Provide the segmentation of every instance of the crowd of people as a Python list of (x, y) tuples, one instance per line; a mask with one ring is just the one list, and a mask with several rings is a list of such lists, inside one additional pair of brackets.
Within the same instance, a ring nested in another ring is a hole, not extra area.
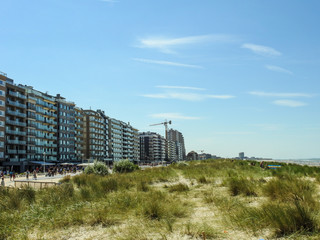
[[(53, 177), (58, 174), (63, 175), (74, 173), (78, 171), (83, 171), (83, 167), (78, 166), (74, 165), (69, 165), (65, 166), (57, 165), (58, 166), (54, 166), (46, 167), (45, 172), (46, 172), (45, 176), (49, 177)], [(36, 167), (31, 170), (27, 169), (22, 176), (25, 176), (28, 181), (32, 176), (32, 180), (37, 180), (37, 176), (39, 173), (43, 173), (43, 168), (42, 166), (40, 167)], [(1, 186), (5, 186), (5, 180), (4, 182), (5, 177), (9, 177), (10, 181), (14, 181), (16, 178), (16, 172), (13, 170), (3, 170), (1, 171), (0, 172)]]

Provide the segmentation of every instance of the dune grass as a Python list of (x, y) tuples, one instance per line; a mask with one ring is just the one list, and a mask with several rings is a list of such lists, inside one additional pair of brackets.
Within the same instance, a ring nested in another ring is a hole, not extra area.
[(83, 174), (62, 179), (61, 184), (53, 187), (39, 190), (28, 188), (17, 189), (11, 188), (0, 188), (0, 239), (57, 239), (67, 231), (75, 227), (84, 227), (106, 234), (107, 239), (175, 239), (179, 238), (198, 239), (234, 239), (228, 235), (226, 229), (243, 234), (242, 239), (255, 238), (259, 233), (268, 234), (265, 238), (273, 238), (293, 236), (297, 239), (320, 239), (320, 217), (318, 168), (283, 164), (281, 168), (275, 170), (261, 169), (258, 163), (221, 159), (180, 163), (165, 167), (160, 167), (126, 173), (117, 173), (101, 176), (90, 174)]

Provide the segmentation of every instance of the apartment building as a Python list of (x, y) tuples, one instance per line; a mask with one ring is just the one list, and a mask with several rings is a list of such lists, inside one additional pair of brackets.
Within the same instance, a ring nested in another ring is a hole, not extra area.
[(121, 121), (113, 118), (110, 118), (109, 121), (109, 140), (110, 138), (109, 145), (109, 157), (114, 161), (118, 161), (122, 159), (123, 159), (123, 126), (121, 123)]
[(186, 158), (186, 152), (185, 147), (184, 138), (181, 132), (178, 131), (173, 129), (169, 129), (167, 134), (168, 136), (169, 154), (170, 154), (169, 159), (171, 160), (178, 161), (185, 160)]
[(28, 156), (27, 157), (29, 161), (46, 161), (57, 162), (58, 160), (57, 146), (58, 138), (57, 130), (58, 128), (58, 122), (57, 124), (58, 116), (57, 117), (58, 110), (57, 105), (55, 97), (43, 92), (36, 90), (29, 86), (24, 86), (27, 96), (27, 134), (28, 146), (27, 145)]
[(132, 127), (133, 135), (133, 160), (135, 161), (139, 161), (140, 159), (140, 142), (139, 133), (138, 129)]
[(89, 110), (83, 110), (84, 118), (84, 155), (85, 159), (94, 160), (103, 160), (107, 158), (107, 154), (105, 148), (105, 137), (106, 139), (105, 128), (106, 130), (104, 118), (97, 111)]
[(6, 116), (5, 120), (6, 126), (5, 135), (6, 133), (6, 139), (5, 143), (6, 145), (5, 154), (6, 160), (10, 161), (11, 165), (18, 166), (23, 168), (26, 162), (27, 156), (27, 130), (26, 115), (27, 109), (26, 100), (27, 98), (25, 89), (20, 86), (14, 84), (12, 79), (7, 79), (6, 84)]
[(161, 162), (165, 160), (166, 155), (165, 138), (159, 134), (152, 132), (143, 132), (139, 134), (140, 142), (140, 160), (146, 162)]
[(80, 163), (81, 160), (83, 162), (85, 154), (84, 153), (84, 138), (83, 134), (84, 128), (84, 120), (83, 122), (84, 116), (81, 108), (76, 107), (74, 108), (75, 112), (74, 111), (75, 115), (75, 155), (77, 159)]
[(5, 121), (6, 103), (6, 80), (7, 78), (5, 73), (0, 72), (0, 164), (5, 161)]
[(75, 136), (76, 130), (75, 132), (76, 123), (75, 118), (76, 120), (75, 113), (75, 102), (66, 101), (66, 99), (62, 97), (58, 94), (55, 99), (57, 106), (57, 127), (58, 131), (57, 132), (58, 136), (57, 147), (57, 151), (58, 161), (63, 162), (67, 162), (78, 161), (78, 157), (75, 151)]
[(84, 110), (76, 106), (74, 102), (68, 101), (63, 97), (58, 94), (54, 96), (48, 94), (37, 90), (30, 86), (15, 84), (13, 80), (8, 78), (5, 74), (0, 72), (0, 166), (8, 168), (13, 168), (17, 171), (24, 171), (40, 165), (44, 162), (58, 163), (67, 162), (80, 162), (86, 160), (90, 160), (117, 161), (123, 159), (128, 159), (134, 161), (138, 161), (140, 157), (140, 143), (138, 130), (132, 127), (131, 125), (105, 115), (104, 111), (100, 110), (95, 111), (91, 110)]

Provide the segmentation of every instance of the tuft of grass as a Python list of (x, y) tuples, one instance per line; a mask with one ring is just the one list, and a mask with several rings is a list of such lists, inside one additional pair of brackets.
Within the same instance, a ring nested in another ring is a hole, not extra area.
[(315, 191), (315, 185), (311, 181), (299, 179), (299, 178), (291, 176), (285, 176), (287, 177), (274, 178), (264, 185), (263, 190), (264, 195), (268, 197), (272, 200), (278, 200), (283, 202), (301, 200), (314, 203), (313, 195)]
[(189, 189), (188, 185), (181, 183), (179, 183), (168, 187), (168, 191), (171, 192), (184, 192), (189, 191)]
[(141, 181), (137, 183), (137, 191), (141, 191), (145, 192), (149, 191), (149, 189), (148, 185), (145, 181)]
[(208, 182), (205, 176), (201, 176), (197, 179), (198, 183), (200, 183), (204, 184), (208, 183)]
[(242, 194), (246, 196), (257, 196), (256, 187), (254, 180), (248, 180), (247, 178), (243, 178), (233, 177), (229, 179), (228, 183), (229, 191), (232, 196), (236, 196)]

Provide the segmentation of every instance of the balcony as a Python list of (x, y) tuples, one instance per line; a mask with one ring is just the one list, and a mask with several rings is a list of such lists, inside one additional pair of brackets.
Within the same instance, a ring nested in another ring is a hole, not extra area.
[(26, 136), (26, 132), (23, 132), (15, 130), (6, 130), (6, 133), (16, 135)]
[(9, 139), (7, 141), (8, 144), (22, 145), (26, 145), (26, 141), (13, 140)]
[(18, 92), (9, 91), (9, 95), (23, 99), (26, 99), (26, 96), (21, 94)]
[(28, 141), (28, 143), (27, 141), (28, 145), (35, 145), (37, 143), (34, 141)]
[(7, 110), (7, 114), (8, 114), (20, 117), (25, 118), (26, 116), (26, 114), (24, 113), (22, 113), (18, 111)]
[(9, 120), (7, 118), (6, 123), (7, 124), (15, 125), (19, 126), (26, 127), (26, 123), (17, 121)]
[(26, 150), (18, 150), (18, 154), (26, 154)]
[(17, 154), (17, 150), (7, 149), (7, 153), (10, 154)]
[(6, 102), (10, 105), (15, 106), (17, 107), (26, 109), (26, 105), (25, 104), (21, 104), (21, 103), (9, 100)]

